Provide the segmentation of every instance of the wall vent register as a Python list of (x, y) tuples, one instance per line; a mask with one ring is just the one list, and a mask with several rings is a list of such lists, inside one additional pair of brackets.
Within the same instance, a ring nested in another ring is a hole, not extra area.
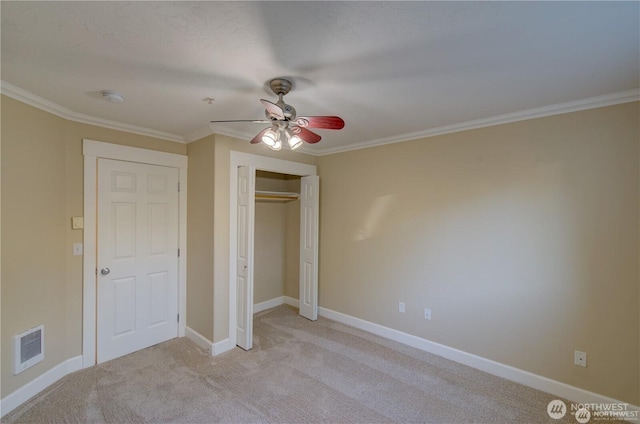
[(14, 336), (14, 365), (13, 374), (16, 375), (22, 372), (40, 362), (44, 359), (44, 326), (41, 325)]

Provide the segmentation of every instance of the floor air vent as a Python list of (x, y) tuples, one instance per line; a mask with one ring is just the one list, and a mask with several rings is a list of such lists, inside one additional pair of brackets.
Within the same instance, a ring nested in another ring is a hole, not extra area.
[(36, 364), (44, 359), (44, 327), (41, 325), (14, 336), (14, 367), (13, 374), (16, 375)]

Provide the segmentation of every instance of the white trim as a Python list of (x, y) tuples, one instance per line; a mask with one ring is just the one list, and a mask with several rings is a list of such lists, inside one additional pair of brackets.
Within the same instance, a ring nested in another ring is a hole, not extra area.
[(189, 133), (185, 134), (184, 139), (186, 143), (191, 143), (191, 142), (199, 140), (210, 135), (214, 134), (213, 130), (207, 126), (205, 127), (201, 127), (189, 132)]
[(228, 351), (234, 348), (236, 344), (232, 344), (229, 338), (224, 339), (221, 341), (214, 343), (209, 340), (208, 339), (189, 327), (186, 327), (185, 336), (192, 341), (202, 349), (209, 353), (213, 356), (216, 356), (220, 354)]
[[(250, 167), (250, 172), (261, 170), (301, 176), (316, 175), (317, 169), (315, 165), (306, 164), (256, 155), (234, 151), (230, 151), (230, 176), (229, 205), (230, 209), (229, 246), (229, 301), (228, 299), (229, 313), (228, 344), (224, 344), (228, 350), (236, 346), (237, 307), (236, 290), (237, 265), (236, 260), (237, 238), (237, 215), (238, 175), (237, 168), (240, 166), (246, 166)], [(251, 310), (249, 315), (253, 315)]]
[(97, 222), (96, 218), (97, 198), (97, 156), (84, 156), (84, 197), (83, 214), (84, 218), (83, 245), (83, 328), (82, 346), (83, 368), (87, 368), (96, 364), (96, 336), (95, 332), (96, 324), (96, 288)]
[(295, 307), (299, 307), (299, 299), (296, 299), (288, 296), (284, 296), (284, 304), (286, 304)]
[(288, 296), (281, 296), (276, 298), (275, 298), (262, 302), (253, 305), (253, 309), (254, 315), (260, 312), (276, 307), (286, 304), (295, 307), (299, 307), (299, 300)]
[(192, 341), (202, 349), (209, 353), (213, 351), (213, 343), (206, 338), (194, 330), (187, 326), (185, 330), (185, 336)]
[(187, 156), (159, 151), (120, 145), (85, 139), (83, 142), (83, 155), (109, 159), (122, 160), (133, 162), (148, 163), (156, 165), (179, 168), (187, 168), (188, 161)]
[(196, 141), (205, 137), (212, 134), (216, 134), (247, 141), (253, 138), (254, 134), (248, 132), (235, 130), (226, 128), (222, 128), (218, 125), (210, 125), (198, 128), (185, 134), (184, 138), (186, 143), (190, 143)]
[(346, 146), (302, 152), (319, 156), (402, 142), (480, 128), (549, 116), (614, 105), (632, 102), (640, 100), (640, 88), (624, 91), (567, 102), (510, 113), (432, 128), (426, 130), (352, 144)]
[(181, 143), (185, 143), (184, 137), (174, 134), (129, 124), (99, 118), (73, 111), (41, 97), (20, 88), (5, 81), (0, 81), (0, 88), (2, 94), (22, 102), (39, 109), (68, 120), (102, 127), (157, 138)]
[(96, 210), (97, 158), (103, 158), (144, 163), (178, 168), (180, 189), (179, 198), (179, 235), (178, 246), (180, 250), (180, 256), (178, 260), (178, 308), (180, 319), (178, 326), (178, 337), (185, 336), (187, 316), (186, 305), (186, 275), (187, 253), (186, 233), (187, 224), (186, 220), (187, 196), (187, 166), (188, 160), (186, 156), (83, 139), (84, 168), (84, 221), (83, 242), (84, 246), (83, 265), (83, 330), (82, 346), (83, 369), (96, 364), (96, 249), (97, 233)]
[(67, 375), (76, 371), (82, 369), (83, 361), (82, 355), (68, 359), (54, 367), (48, 371), (37, 377), (5, 397), (0, 402), (0, 417), (4, 417), (7, 414)]
[(263, 302), (257, 303), (253, 305), (253, 311), (254, 315), (260, 312), (285, 304), (285, 296), (279, 296), (281, 297), (274, 298)]
[(213, 343), (212, 348), (212, 356), (216, 356), (220, 354), (224, 353), (235, 348), (237, 346), (230, 339), (229, 337), (218, 342)]
[[(348, 315), (322, 307), (320, 307), (319, 312), (321, 316), (408, 346), (443, 357), (502, 378), (579, 403), (626, 403), (595, 393), (513, 367), (434, 342), (393, 329)], [(640, 410), (638, 406), (628, 404), (629, 410)]]

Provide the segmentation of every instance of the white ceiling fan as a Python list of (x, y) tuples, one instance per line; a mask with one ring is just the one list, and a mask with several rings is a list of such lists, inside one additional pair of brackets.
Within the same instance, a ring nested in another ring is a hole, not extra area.
[(278, 101), (274, 103), (264, 99), (260, 100), (265, 108), (265, 114), (268, 120), (218, 120), (210, 121), (211, 124), (222, 123), (244, 122), (266, 124), (272, 124), (258, 133), (250, 142), (251, 144), (264, 143), (273, 150), (280, 150), (284, 140), (288, 143), (289, 147), (293, 150), (301, 146), (303, 142), (314, 144), (321, 140), (321, 136), (306, 128), (338, 130), (344, 128), (344, 122), (339, 116), (297, 116), (294, 108), (284, 102), (283, 98), (292, 88), (292, 83), (286, 78), (277, 78), (270, 81), (269, 86), (278, 97)]

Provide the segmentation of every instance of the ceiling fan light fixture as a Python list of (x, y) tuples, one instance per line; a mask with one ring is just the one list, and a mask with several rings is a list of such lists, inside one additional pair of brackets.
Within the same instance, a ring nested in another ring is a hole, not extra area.
[(303, 142), (301, 138), (294, 134), (292, 132), (290, 129), (287, 129), (285, 133), (286, 135), (288, 144), (291, 150), (294, 150), (301, 146)]
[(279, 142), (279, 137), (277, 132), (272, 129), (268, 129), (262, 136), (262, 142), (269, 147), (273, 149), (277, 142)]
[(274, 151), (278, 151), (281, 150), (282, 146), (282, 143), (280, 139), (278, 138), (277, 138), (272, 146), (270, 145), (268, 145), (269, 148)]
[(303, 142), (298, 136), (295, 135), (291, 137), (288, 142), (291, 149), (294, 150), (301, 146)]

